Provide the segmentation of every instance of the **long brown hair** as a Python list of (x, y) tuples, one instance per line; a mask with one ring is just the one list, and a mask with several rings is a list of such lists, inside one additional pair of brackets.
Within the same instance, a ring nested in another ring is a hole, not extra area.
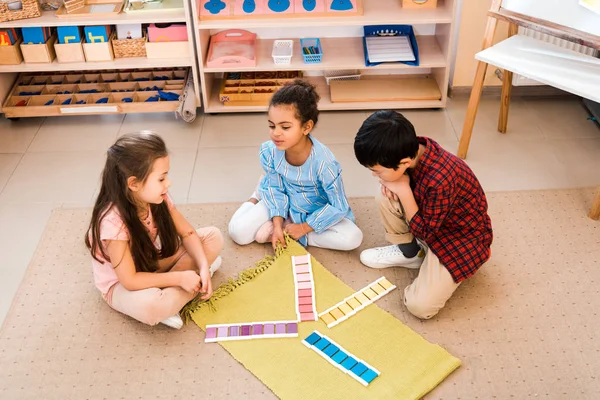
[[(131, 253), (137, 272), (156, 272), (158, 265), (158, 260), (175, 254), (180, 244), (180, 240), (175, 227), (167, 205), (164, 201), (160, 204), (150, 204), (151, 212), (160, 237), (161, 249), (156, 249), (147, 231), (139, 217), (135, 200), (128, 186), (127, 178), (134, 177), (144, 185), (151, 172), (155, 160), (169, 155), (166, 146), (160, 136), (152, 132), (143, 131), (138, 133), (128, 134), (121, 137), (108, 149), (106, 163), (103, 171), (101, 188), (93, 210), (91, 221), (85, 239), (86, 247), (90, 250), (92, 257), (100, 262), (110, 260), (101, 244), (100, 233), (100, 226), (103, 219), (112, 207), (116, 208), (122, 219), (129, 233)], [(104, 260), (100, 259), (100, 254)]]

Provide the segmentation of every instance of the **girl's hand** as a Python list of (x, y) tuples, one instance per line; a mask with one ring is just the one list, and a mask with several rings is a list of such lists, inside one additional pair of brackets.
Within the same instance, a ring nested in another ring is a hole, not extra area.
[(275, 223), (274, 229), (271, 240), (273, 249), (276, 250), (278, 242), (279, 243), (281, 243), (284, 248), (286, 247), (285, 238), (282, 227), (276, 225)]
[(294, 240), (297, 240), (304, 236), (308, 233), (306, 229), (303, 224), (288, 224), (285, 228), (285, 233), (286, 233), (291, 236)]
[(191, 270), (183, 271), (178, 272), (180, 281), (179, 286), (184, 290), (189, 293), (199, 293), (201, 288), (201, 278), (196, 272)]
[(207, 265), (206, 267), (200, 269), (201, 290), (202, 294), (201, 299), (206, 300), (211, 297), (213, 291), (211, 278), (210, 273), (210, 269)]

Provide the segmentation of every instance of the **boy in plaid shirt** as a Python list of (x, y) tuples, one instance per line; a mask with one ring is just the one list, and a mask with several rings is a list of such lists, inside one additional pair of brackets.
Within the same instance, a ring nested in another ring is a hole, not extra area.
[(418, 318), (428, 319), (437, 314), (461, 283), (475, 273), (489, 258), (493, 235), (484, 192), (475, 175), (465, 162), (442, 148), (434, 140), (416, 135), (413, 125), (402, 115), (394, 111), (378, 111), (367, 118), (356, 135), (354, 147), (357, 160), (372, 171), (374, 176), (380, 179), (381, 195), (378, 199), (379, 210), (386, 232), (386, 239), (393, 245), (364, 250), (360, 257), (363, 264), (372, 268), (402, 267), (420, 269), (418, 276), (404, 291), (404, 302), (410, 312)]

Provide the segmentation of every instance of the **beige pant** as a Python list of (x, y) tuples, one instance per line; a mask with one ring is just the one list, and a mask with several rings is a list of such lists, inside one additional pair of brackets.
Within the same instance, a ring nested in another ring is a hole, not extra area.
[[(433, 317), (441, 310), (460, 284), (455, 283), (451, 275), (435, 254), (426, 247), (426, 254), (417, 278), (404, 290), (404, 302), (407, 308), (412, 314), (421, 319), (428, 319)], [(413, 240), (413, 236), (410, 232), (401, 204), (380, 195), (377, 199), (381, 217), (386, 231), (386, 240), (393, 244), (400, 244), (409, 243)]]
[[(156, 325), (161, 321), (178, 313), (196, 294), (186, 292), (181, 287), (154, 288), (132, 291), (126, 289), (118, 282), (108, 292), (105, 299), (112, 308), (141, 322), (150, 325)], [(213, 263), (223, 248), (223, 236), (217, 227), (207, 227), (196, 230), (198, 231), (209, 266)], [(169, 259), (173, 259), (173, 264), (165, 268), (161, 268), (161, 272), (193, 269), (197, 269), (191, 257), (183, 249)]]

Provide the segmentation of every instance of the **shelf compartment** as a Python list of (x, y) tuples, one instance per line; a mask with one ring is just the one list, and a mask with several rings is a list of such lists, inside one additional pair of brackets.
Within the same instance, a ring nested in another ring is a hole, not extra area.
[(71, 17), (67, 19), (56, 17), (56, 11), (43, 11), (41, 16), (37, 18), (18, 20), (0, 23), (0, 28), (21, 27), (36, 27), (40, 26), (47, 27), (71, 25), (78, 26), (126, 24), (143, 23), (158, 23), (181, 22), (186, 22), (185, 12), (183, 8), (176, 11), (162, 11), (138, 13), (131, 14), (122, 12), (113, 16), (93, 17), (95, 16), (85, 17)]
[[(389, 109), (409, 109), (432, 108), (441, 108), (445, 106), (445, 101), (443, 96), (441, 100), (418, 100), (396, 101), (370, 101), (337, 103), (333, 103), (331, 99), (329, 87), (326, 82), (324, 77), (304, 77), (312, 83), (321, 97), (319, 104), (319, 110), (323, 111), (332, 110), (366, 110)], [(205, 108), (205, 112), (210, 113), (237, 112), (263, 112), (267, 110), (267, 105), (251, 105), (227, 106), (220, 102), (219, 89), (222, 84), (222, 80), (215, 79), (212, 84), (212, 90)], [(412, 75), (412, 76), (400, 77), (397, 79), (422, 79), (428, 76)], [(360, 78), (363, 79), (381, 79), (381, 77), (375, 76)]]
[[(346, 16), (338, 15), (330, 17), (304, 17), (261, 19), (254, 19), (250, 18), (235, 20), (223, 20), (197, 21), (199, 29), (227, 29), (233, 26), (240, 29), (253, 28), (295, 27), (318, 26), (358, 26), (384, 24), (407, 24), (411, 25), (449, 23), (453, 23), (453, 0), (442, 0), (438, 2), (438, 7), (434, 9), (402, 9), (400, 0), (364, 0), (363, 16)], [(200, 3), (195, 6), (200, 7)]]
[[(300, 39), (294, 39), (294, 54), (290, 64), (283, 65), (274, 63), (272, 56), (273, 39), (257, 39), (257, 63), (255, 67), (234, 67), (235, 71), (278, 70), (316, 70), (339, 69), (391, 69), (424, 68), (441, 68), (446, 66), (446, 59), (439, 45), (437, 37), (433, 35), (416, 36), (420, 55), (420, 65), (416, 67), (400, 63), (386, 63), (371, 67), (365, 67), (365, 61), (362, 37), (332, 38), (321, 38), (321, 46), (325, 54), (321, 63), (313, 64), (305, 64), (301, 54)], [(222, 72), (231, 71), (233, 67), (209, 67), (205, 65), (204, 72)]]

